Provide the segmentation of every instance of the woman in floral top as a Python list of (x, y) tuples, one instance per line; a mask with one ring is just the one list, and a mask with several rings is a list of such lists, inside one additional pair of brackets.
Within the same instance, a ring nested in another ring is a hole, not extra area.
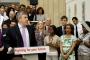
[(75, 59), (74, 46), (75, 48), (77, 38), (73, 35), (73, 32), (74, 28), (72, 24), (68, 24), (63, 28), (65, 28), (65, 32), (66, 34), (61, 36), (60, 39), (60, 47), (61, 55), (60, 53), (61, 57), (60, 55), (60, 60), (75, 60)]

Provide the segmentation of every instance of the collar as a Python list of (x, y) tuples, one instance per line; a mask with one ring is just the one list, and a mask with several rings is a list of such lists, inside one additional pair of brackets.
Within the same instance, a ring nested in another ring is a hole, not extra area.
[(21, 25), (23, 24), (18, 23), (19, 28), (24, 28), (22, 27), (26, 28), (26, 26)]

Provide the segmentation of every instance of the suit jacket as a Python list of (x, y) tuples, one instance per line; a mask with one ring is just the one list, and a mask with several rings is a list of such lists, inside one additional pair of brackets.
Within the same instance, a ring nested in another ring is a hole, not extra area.
[(33, 21), (34, 15), (35, 14), (31, 14), (30, 17), (28, 14), (28, 17), (29, 21)]
[(63, 35), (62, 28), (62, 26), (58, 27), (57, 28), (58, 34), (56, 35), (60, 36)]
[[(6, 40), (5, 38), (6, 42), (6, 46), (9, 47), (24, 47), (23, 41), (22, 38), (19, 27), (18, 26), (17, 24), (15, 27), (9, 29), (6, 34)], [(37, 44), (35, 38), (35, 34), (33, 28), (34, 27), (28, 26), (27, 27), (29, 33), (30, 45), (31, 46), (36, 46)]]

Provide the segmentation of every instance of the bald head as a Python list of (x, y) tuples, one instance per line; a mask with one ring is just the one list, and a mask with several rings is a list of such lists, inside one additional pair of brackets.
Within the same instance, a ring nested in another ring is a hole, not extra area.
[(50, 26), (51, 24), (51, 19), (49, 18), (47, 18), (45, 22), (47, 26)]

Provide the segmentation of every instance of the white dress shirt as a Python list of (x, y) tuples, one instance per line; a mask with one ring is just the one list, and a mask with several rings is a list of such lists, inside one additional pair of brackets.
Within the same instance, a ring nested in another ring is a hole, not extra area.
[(4, 20), (4, 18), (1, 14), (0, 17), (0, 29), (2, 29), (2, 24)]
[[(83, 33), (82, 26), (79, 22), (77, 25), (78, 35), (79, 38), (82, 33)], [(74, 24), (74, 34), (76, 37), (76, 26)]]
[[(22, 42), (24, 43), (24, 47), (30, 47), (29, 33), (27, 27), (25, 27), (25, 33), (23, 34), (26, 34), (26, 40), (22, 40), (25, 41), (27, 42), (25, 43), (26, 42)], [(22, 25), (18, 23), (19, 28), (22, 36), (23, 33), (22, 30), (23, 26)]]
[(64, 36), (65, 33), (64, 26), (62, 26), (62, 32)]

